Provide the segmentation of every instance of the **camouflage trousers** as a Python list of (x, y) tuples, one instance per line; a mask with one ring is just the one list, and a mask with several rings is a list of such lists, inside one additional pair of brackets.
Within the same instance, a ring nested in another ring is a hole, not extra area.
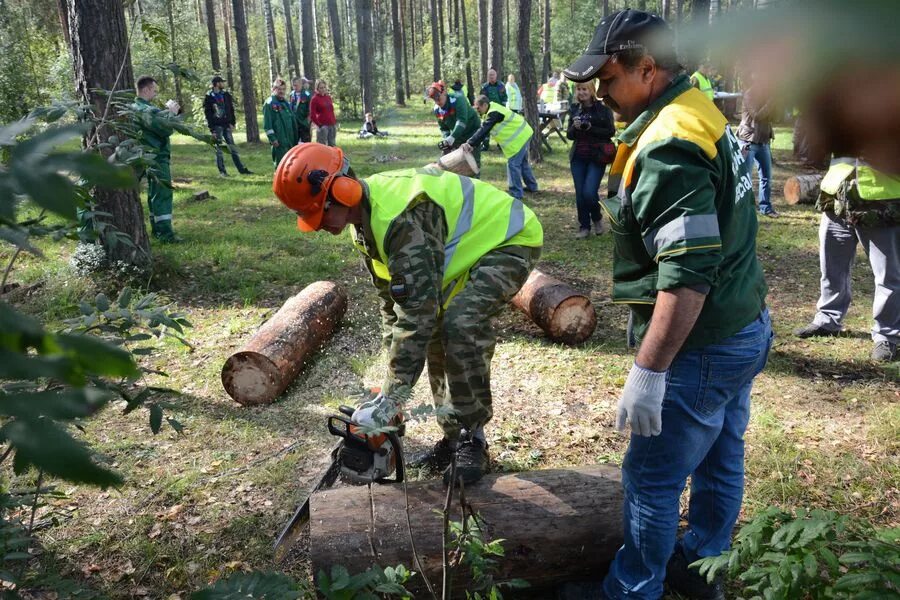
[(491, 321), (522, 287), (540, 254), (540, 248), (512, 246), (495, 250), (485, 255), (470, 269), (468, 281), (439, 316), (427, 350), (427, 360), (430, 384), (436, 405), (454, 408), (452, 415), (438, 418), (447, 439), (459, 438), (461, 428), (472, 430), (487, 423), (492, 416), (492, 398), (490, 382), (491, 361), (495, 350), (496, 338)]

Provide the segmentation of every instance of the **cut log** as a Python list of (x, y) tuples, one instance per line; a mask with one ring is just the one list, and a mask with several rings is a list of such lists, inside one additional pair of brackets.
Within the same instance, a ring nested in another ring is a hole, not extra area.
[[(619, 469), (604, 464), (572, 469), (558, 469), (485, 476), (480, 482), (465, 488), (466, 501), (480, 517), (485, 539), (504, 539), (505, 556), (499, 559), (498, 580), (525, 579), (536, 592), (564, 581), (601, 577), (623, 540), (621, 475)], [(418, 572), (411, 549), (403, 485), (373, 485), (370, 493), (367, 487), (343, 487), (317, 492), (311, 497), (310, 552), (313, 573), (330, 572), (331, 565), (343, 565), (353, 574), (377, 565), (384, 567), (402, 564)], [(441, 590), (441, 516), (433, 511), (443, 509), (446, 494), (442, 481), (408, 482), (409, 514), (413, 539), (425, 574), (437, 590)], [(454, 597), (465, 597), (465, 581), (471, 581), (467, 573), (457, 572), (454, 578)], [(427, 597), (422, 578), (418, 575), (408, 582), (408, 589), (419, 597)], [(451, 511), (452, 519), (459, 522), (461, 511), (456, 494)]]
[(439, 168), (464, 176), (476, 176), (480, 172), (476, 161), (472, 153), (466, 152), (461, 148), (459, 148), (442, 156), (436, 163)]
[(194, 201), (199, 201), (209, 199), (211, 198), (210, 194), (208, 190), (201, 190), (192, 194), (191, 199)]
[(531, 318), (552, 340), (571, 345), (579, 344), (591, 336), (597, 326), (597, 318), (595, 310), (588, 297), (578, 292), (566, 284), (535, 269), (521, 289), (512, 300), (512, 304)]
[(221, 376), (223, 385), (230, 396), (239, 403), (245, 405), (269, 404), (283, 392), (298, 374), (305, 362), (323, 343), (331, 334), (344, 315), (347, 303), (346, 292), (333, 282), (321, 281), (310, 285), (286, 302), (272, 318), (268, 320), (241, 350), (231, 355), (223, 366)]
[(798, 175), (790, 177), (786, 180), (783, 191), (786, 202), (791, 205), (802, 204), (815, 204), (818, 195), (821, 181), (823, 177), (821, 174), (807, 174), (805, 175)]

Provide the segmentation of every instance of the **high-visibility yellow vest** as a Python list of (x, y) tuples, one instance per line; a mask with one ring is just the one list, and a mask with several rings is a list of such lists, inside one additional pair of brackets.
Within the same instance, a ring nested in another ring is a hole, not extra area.
[(831, 195), (836, 195), (842, 183), (855, 172), (858, 196), (862, 200), (879, 201), (900, 199), (900, 176), (884, 173), (875, 169), (860, 159), (849, 157), (835, 157), (831, 162), (829, 169), (821, 183), (821, 191)]
[(699, 71), (695, 71), (691, 77), (697, 80), (699, 84), (699, 89), (708, 99), (713, 100), (715, 92), (711, 82), (708, 78)]
[(504, 155), (508, 160), (517, 154), (533, 135), (533, 130), (523, 116), (498, 103), (490, 102), (488, 113), (493, 112), (498, 112), (504, 116), (503, 120), (491, 129), (490, 134), (499, 144)]
[(512, 110), (517, 111), (522, 109), (522, 98), (520, 90), (516, 83), (506, 83), (507, 99), (507, 107)]
[(557, 88), (556, 84), (548, 81), (544, 84), (542, 89), (541, 100), (546, 104), (554, 103), (557, 102)]
[[(378, 256), (370, 256), (375, 274), (379, 278), (390, 281), (391, 277), (385, 252), (386, 235), (395, 219), (405, 211), (424, 201), (433, 201), (442, 207), (447, 224), (447, 236), (445, 240), (443, 274), (444, 306), (462, 288), (467, 279), (469, 269), (487, 253), (499, 247), (516, 245), (528, 247), (541, 247), (544, 243), (542, 226), (533, 212), (520, 201), (484, 182), (437, 169), (427, 168), (398, 170), (373, 175), (362, 180), (367, 188), (371, 207), (369, 226), (377, 246)], [(356, 245), (366, 255), (365, 248)]]

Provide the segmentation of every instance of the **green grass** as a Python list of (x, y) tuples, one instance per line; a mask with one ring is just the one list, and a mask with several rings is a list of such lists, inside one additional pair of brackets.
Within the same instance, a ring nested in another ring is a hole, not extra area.
[[(48, 570), (120, 599), (149, 589), (153, 598), (186, 593), (235, 568), (272, 569), (271, 542), (309, 484), (324, 465), (332, 440), (323, 427), (324, 417), (361, 388), (380, 384), (384, 365), (376, 298), (367, 275), (346, 238), (298, 232), (291, 214), (271, 194), (272, 167), (268, 146), (241, 144), (241, 154), (254, 175), (241, 177), (229, 163), (230, 179), (218, 178), (213, 151), (187, 138), (174, 138), (175, 228), (187, 242), (175, 246), (153, 245), (154, 274), (138, 286), (160, 292), (195, 325), (187, 334), (194, 350), (166, 343), (149, 363), (170, 375), (149, 380), (184, 392), (170, 401), (169, 413), (187, 426), (182, 436), (167, 427), (153, 437), (141, 412), (124, 417), (116, 405), (89, 422), (84, 435), (127, 479), (125, 486), (112, 493), (63, 484), (69, 496), (47, 509), (73, 514), (42, 536)], [(771, 291), (768, 301), (778, 336), (769, 367), (756, 381), (748, 439), (745, 518), (766, 505), (827, 507), (869, 518), (881, 525), (898, 524), (900, 411), (897, 365), (877, 365), (868, 360), (872, 274), (862, 253), (853, 270), (854, 303), (847, 321), (850, 336), (820, 340), (798, 340), (789, 332), (811, 319), (818, 293), (817, 216), (810, 207), (788, 207), (780, 197), (784, 179), (799, 167), (790, 161), (790, 130), (776, 130), (774, 200), (784, 218), (760, 223), (759, 250)], [(597, 331), (585, 345), (573, 349), (548, 342), (526, 317), (510, 309), (499, 317), (499, 342), (493, 366), (494, 418), (487, 431), (497, 467), (505, 471), (621, 461), (628, 439), (613, 431), (616, 400), (633, 358), (624, 345), (626, 308), (609, 303), (612, 241), (609, 236), (576, 241), (575, 209), (565, 149), (557, 138), (553, 153), (535, 170), (543, 191), (528, 200), (544, 224), (546, 245), (539, 267), (590, 295), (599, 315)], [(349, 292), (348, 312), (342, 326), (275, 405), (254, 408), (239, 407), (225, 394), (220, 382), (220, 367), (287, 298), (320, 278), (338, 280)], [(71, 243), (43, 243), (46, 259), (21, 258), (10, 277), (23, 286), (8, 297), (22, 308), (55, 324), (76, 314), (79, 300), (115, 290), (114, 281), (77, 278), (68, 266)], [(356, 140), (357, 123), (346, 123), (337, 137), (359, 175), (424, 164), (437, 158), (438, 131), (424, 105), (382, 114), (378, 125), (392, 134), (384, 140)], [(424, 447), (440, 435), (434, 423), (410, 423), (407, 437), (410, 450)], [(505, 188), (504, 162), (498, 151), (484, 157), (484, 180)], [(298, 555), (285, 569), (299, 578), (308, 576), (308, 564)], [(417, 387), (414, 403), (429, 401), (427, 381)], [(194, 203), (190, 195), (205, 188), (216, 198)]]

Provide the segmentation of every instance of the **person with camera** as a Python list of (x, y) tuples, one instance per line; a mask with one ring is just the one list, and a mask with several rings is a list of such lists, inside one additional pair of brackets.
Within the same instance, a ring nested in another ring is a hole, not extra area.
[(602, 220), (599, 203), (599, 189), (607, 164), (611, 163), (615, 154), (615, 147), (611, 140), (616, 131), (611, 110), (596, 99), (596, 82), (592, 80), (576, 84), (575, 97), (576, 101), (570, 109), (570, 116), (567, 137), (575, 142), (570, 148), (570, 166), (575, 187), (577, 216), (579, 227), (576, 239), (585, 239), (590, 235), (592, 224), (595, 235), (602, 235), (606, 230)]

